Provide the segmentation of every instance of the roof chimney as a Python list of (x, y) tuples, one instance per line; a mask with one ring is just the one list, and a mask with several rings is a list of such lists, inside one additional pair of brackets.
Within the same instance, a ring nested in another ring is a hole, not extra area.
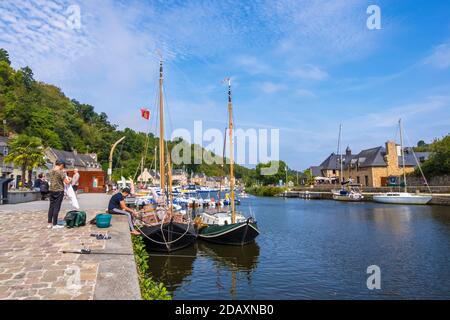
[(349, 156), (351, 155), (351, 150), (349, 146), (347, 146), (346, 151), (346, 155)]

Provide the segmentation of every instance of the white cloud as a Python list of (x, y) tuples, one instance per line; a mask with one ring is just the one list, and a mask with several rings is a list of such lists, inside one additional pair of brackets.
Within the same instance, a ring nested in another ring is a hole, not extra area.
[(309, 90), (305, 89), (298, 89), (296, 92), (297, 95), (301, 97), (308, 98), (314, 98), (317, 96), (314, 93)]
[(305, 65), (305, 66), (298, 68), (295, 69), (290, 72), (293, 76), (299, 77), (303, 79), (312, 80), (323, 80), (329, 77), (328, 73), (319, 68), (319, 67), (311, 65)]
[(425, 63), (433, 66), (440, 69), (445, 69), (449, 67), (450, 67), (450, 43), (445, 43), (436, 47), (431, 55), (425, 59)]
[(271, 82), (265, 82), (260, 85), (260, 86), (263, 92), (270, 94), (276, 93), (282, 91), (286, 89), (285, 85)]

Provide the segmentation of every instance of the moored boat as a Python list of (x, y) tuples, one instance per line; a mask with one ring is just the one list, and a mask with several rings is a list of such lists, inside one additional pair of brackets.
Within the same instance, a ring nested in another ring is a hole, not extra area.
[(240, 214), (236, 214), (236, 219), (234, 224), (232, 221), (230, 212), (221, 212), (213, 214), (205, 213), (200, 214), (203, 224), (198, 227), (199, 232), (198, 237), (203, 240), (219, 244), (236, 245), (243, 245), (253, 243), (260, 232), (257, 226), (257, 222), (252, 218), (247, 218)]
[[(189, 215), (174, 211), (173, 189), (172, 185), (170, 153), (168, 151), (166, 160), (165, 153), (166, 148), (164, 138), (164, 105), (163, 82), (163, 64), (161, 60), (160, 65), (159, 92), (159, 112), (160, 124), (159, 155), (160, 195), (155, 188), (151, 189), (153, 198), (158, 206), (142, 213), (136, 224), (137, 228), (141, 233), (148, 249), (154, 251), (170, 252), (184, 248), (193, 244), (196, 240), (197, 236), (197, 232)], [(168, 184), (166, 186), (166, 162), (167, 164)]]
[[(401, 144), (400, 147), (402, 160), (403, 174), (403, 182), (404, 192), (390, 192), (377, 194), (373, 195), (373, 200), (377, 202), (383, 203), (394, 204), (403, 204), (422, 205), (426, 204), (432, 200), (432, 196), (423, 194), (416, 194), (407, 192), (407, 183), (405, 167), (405, 160), (403, 140), (403, 133), (402, 122), (400, 118), (399, 122), (400, 140)], [(426, 184), (430, 191), (430, 189), (421, 169), (420, 164), (415, 157), (418, 166), (422, 174)]]
[(422, 205), (426, 204), (431, 201), (432, 197), (431, 195), (426, 195), (414, 194), (406, 192), (389, 192), (382, 194), (377, 194), (373, 196), (373, 201), (382, 203), (397, 204), (411, 204)]
[(228, 103), (229, 119), (230, 161), (230, 196), (226, 197), (231, 207), (231, 211), (205, 212), (199, 213), (196, 218), (196, 225), (198, 232), (198, 237), (203, 240), (226, 245), (245, 245), (254, 242), (255, 238), (260, 234), (256, 220), (252, 217), (247, 218), (242, 214), (236, 212), (235, 207), (236, 206), (234, 172), (233, 153), (233, 127), (232, 106), (231, 83), (228, 78)]

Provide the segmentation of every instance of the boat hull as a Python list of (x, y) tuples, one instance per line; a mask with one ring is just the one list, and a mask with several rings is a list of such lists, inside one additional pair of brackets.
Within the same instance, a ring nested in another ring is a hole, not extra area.
[(357, 202), (363, 201), (363, 197), (358, 198), (354, 198), (347, 196), (343, 195), (333, 194), (333, 199), (339, 201)]
[(400, 196), (394, 196), (378, 195), (374, 195), (373, 197), (373, 201), (381, 203), (394, 204), (407, 204), (424, 205), (431, 201), (432, 197), (433, 196), (406, 196), (408, 197)]
[(164, 252), (171, 252), (182, 249), (194, 244), (197, 238), (197, 232), (192, 224), (173, 222), (163, 224), (162, 229), (160, 224), (153, 226), (143, 226), (140, 230), (143, 235), (143, 238), (147, 248), (151, 251)]
[(228, 245), (233, 245), (240, 246), (248, 244), (254, 242), (259, 233), (256, 222), (245, 221), (246, 222), (224, 225), (209, 225), (203, 228), (199, 231), (198, 238), (202, 240), (214, 243)]

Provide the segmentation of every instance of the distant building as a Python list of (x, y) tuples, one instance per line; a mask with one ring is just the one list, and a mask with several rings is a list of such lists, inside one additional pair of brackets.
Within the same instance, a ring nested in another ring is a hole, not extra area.
[(22, 176), (21, 168), (17, 167), (10, 163), (5, 163), (3, 158), (9, 154), (9, 148), (8, 144), (9, 138), (4, 136), (0, 136), (0, 176), (3, 178), (11, 178), (15, 179), (11, 183), (11, 187), (15, 188), (18, 186), (20, 181), (22, 181)]
[(80, 175), (79, 186), (79, 190), (83, 190), (85, 192), (104, 192), (105, 188), (105, 181), (106, 175), (97, 159), (97, 155), (93, 153), (87, 154), (80, 154), (75, 150), (71, 152), (50, 148), (45, 149), (45, 156), (50, 167), (58, 160), (63, 160), (66, 164), (66, 170), (69, 176), (73, 176), (73, 170), (78, 169)]
[[(343, 171), (342, 176), (340, 170), (340, 155), (333, 153), (328, 157), (317, 167), (311, 167), (312, 172), (314, 169), (313, 175), (319, 178), (325, 178), (338, 184), (342, 177), (347, 181), (349, 180), (355, 183), (368, 187), (377, 187), (386, 186), (390, 184), (398, 184), (400, 181), (400, 177), (403, 173), (401, 151), (401, 147), (394, 142), (387, 141), (384, 148), (381, 146), (369, 149), (363, 150), (357, 154), (352, 154), (348, 146), (346, 150), (346, 153), (342, 155), (343, 166)], [(405, 161), (405, 171), (407, 174), (413, 172), (417, 164), (411, 148), (404, 147)], [(423, 162), (429, 158), (429, 152), (415, 152), (418, 162)]]
[(206, 180), (205, 186), (209, 188), (217, 188), (221, 187), (223, 188), (228, 186), (229, 182), (228, 178), (226, 177), (215, 176), (211, 177), (207, 177)]
[(193, 175), (190, 180), (190, 183), (204, 186), (205, 184), (206, 186), (206, 182), (207, 176), (203, 173), (197, 173)]
[(173, 185), (187, 185), (188, 183), (188, 176), (186, 172), (182, 169), (175, 169), (173, 170), (172, 171), (172, 181)]

